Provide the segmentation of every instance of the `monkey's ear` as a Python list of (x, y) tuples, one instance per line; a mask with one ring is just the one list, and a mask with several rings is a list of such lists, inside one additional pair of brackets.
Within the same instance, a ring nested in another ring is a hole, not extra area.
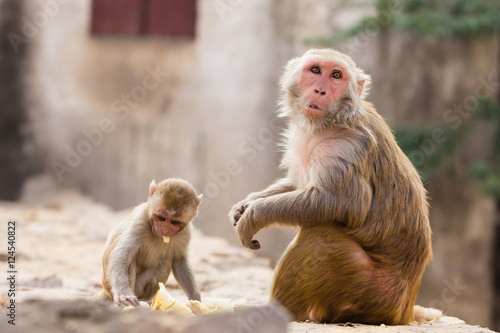
[(358, 82), (358, 94), (361, 95), (362, 95), (363, 89), (366, 79), (360, 79)]
[(301, 57), (296, 57), (289, 60), (285, 67), (285, 71), (287, 72), (292, 71), (298, 67), (300, 62)]
[(371, 81), (371, 77), (370, 76), (366, 74), (361, 72), (359, 75), (359, 80), (358, 78), (357, 85), (358, 93), (363, 99), (367, 95), (370, 88)]
[(149, 195), (151, 196), (154, 192), (156, 189), (156, 183), (154, 179), (153, 179), (149, 186)]
[(301, 58), (299, 57), (298, 57), (290, 59), (285, 67), (285, 70), (283, 74), (280, 79), (280, 85), (281, 89), (286, 90), (288, 90), (290, 86), (292, 86), (297, 80), (297, 75), (300, 69), (300, 62)]

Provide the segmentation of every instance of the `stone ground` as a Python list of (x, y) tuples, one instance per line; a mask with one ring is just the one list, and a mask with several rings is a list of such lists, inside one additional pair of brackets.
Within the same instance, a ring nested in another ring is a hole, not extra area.
[[(211, 322), (212, 318), (195, 319), (138, 311), (124, 313), (115, 308), (93, 304), (83, 300), (99, 291), (101, 270), (100, 257), (108, 232), (128, 211), (116, 212), (76, 192), (66, 190), (34, 194), (18, 203), (0, 202), (0, 265), (5, 273), (0, 280), (0, 332), (130, 332), (159, 329), (163, 332), (233, 332), (312, 332), (493, 332), (484, 328), (468, 325), (456, 318), (445, 317), (437, 323), (411, 326), (374, 326), (354, 324), (329, 325), (291, 322), (286, 329), (282, 319), (287, 316), (278, 309), (261, 308), (257, 313), (254, 307), (267, 304), (272, 272), (270, 261), (242, 248), (233, 246), (221, 238), (205, 236), (195, 229), (190, 249), (192, 265), (204, 299), (219, 298), (230, 298), (241, 317), (251, 308), (246, 321), (238, 317), (220, 319), (226, 325), (233, 321), (235, 326), (216, 329), (217, 323)], [(7, 221), (17, 220), (16, 237), (16, 327), (7, 323), (8, 318), (6, 308), (10, 299), (7, 294), (9, 289), (7, 255)], [(166, 285), (172, 295), (182, 301), (188, 301), (172, 277)], [(266, 326), (259, 321), (263, 318), (274, 318), (276, 326)], [(196, 325), (202, 320), (203, 330), (197, 330)], [(213, 326), (214, 330), (207, 329)]]

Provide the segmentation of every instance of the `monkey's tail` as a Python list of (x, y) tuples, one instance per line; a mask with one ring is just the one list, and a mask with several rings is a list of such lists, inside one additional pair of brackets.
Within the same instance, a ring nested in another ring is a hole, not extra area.
[(416, 305), (414, 307), (414, 313), (415, 321), (420, 324), (421, 323), (428, 323), (432, 322), (437, 321), (442, 317), (442, 311), (432, 308), (426, 308)]

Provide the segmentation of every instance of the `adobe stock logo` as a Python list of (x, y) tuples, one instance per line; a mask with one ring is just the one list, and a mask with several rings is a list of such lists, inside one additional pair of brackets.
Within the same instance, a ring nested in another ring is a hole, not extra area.
[(431, 301), (430, 306), (436, 308), (446, 311), (448, 305), (456, 301), (457, 298), (460, 297), (467, 288), (467, 285), (462, 284), (457, 277), (451, 283), (447, 278), (443, 281), (446, 287), (441, 290), (440, 299), (435, 299)]
[(214, 0), (213, 2), (213, 6), (219, 17), (222, 22), (225, 18), (227, 14), (233, 12), (236, 8), (242, 4), (243, 0)]
[(116, 128), (117, 123), (126, 119), (130, 114), (132, 110), (136, 109), (141, 102), (145, 100), (149, 93), (159, 87), (169, 73), (161, 71), (159, 65), (154, 69), (148, 66), (146, 69), (147, 74), (145, 74), (140, 84), (133, 87), (129, 93), (122, 93), (120, 97), (113, 100), (110, 109), (113, 117), (105, 117), (100, 120), (97, 127), (89, 130), (85, 129), (80, 132), (85, 137), (78, 141), (74, 147), (68, 144), (65, 148), (66, 152), (64, 162), (52, 161), (51, 166), (59, 181), (63, 181), (63, 176), (67, 173), (72, 173), (83, 161), (84, 157), (88, 156), (93, 152), (94, 148), (102, 144), (106, 134), (112, 133)]
[(226, 163), (225, 168), (216, 172), (211, 171), (208, 173), (210, 180), (204, 185), (203, 190), (204, 198), (200, 207), (200, 209), (205, 209), (209, 204), (211, 199), (215, 198), (224, 190), (228, 188), (233, 178), (242, 173), (248, 164), (254, 162), (257, 158), (260, 152), (265, 150), (274, 140), (275, 135), (279, 130), (279, 118), (275, 117), (269, 122), (268, 126), (261, 128), (258, 132), (253, 135), (248, 135), (237, 147), (237, 152), (239, 156), (238, 160), (231, 159)]
[(51, 18), (54, 18), (59, 12), (60, 6), (69, 2), (69, 0), (49, 0), (45, 1), (38, 1), (40, 8), (30, 19), (25, 16), (21, 17), (21, 30), (22, 36), (13, 32), (9, 32), (7, 36), (16, 54), (19, 52), (19, 46), (22, 44), (27, 44), (40, 33), (38, 32), (47, 25)]

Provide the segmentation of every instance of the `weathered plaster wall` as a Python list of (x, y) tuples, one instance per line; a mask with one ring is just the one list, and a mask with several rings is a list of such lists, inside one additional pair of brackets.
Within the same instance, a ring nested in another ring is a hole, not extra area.
[(22, 4), (14, 0), (0, 0), (0, 104), (1, 108), (0, 115), (0, 185), (0, 200), (15, 200), (19, 198), (24, 180), (31, 174), (40, 171), (36, 152), (30, 142), (30, 128), (27, 114), (26, 91), (24, 87), (24, 80), (25, 68), (28, 61), (28, 50), (13, 47), (11, 40), (14, 34), (19, 32), (23, 10)]
[[(433, 41), (391, 31), (380, 36), (376, 50), (378, 67), (374, 73), (375, 83), (372, 93), (373, 99), (379, 110), (386, 110), (384, 114), (393, 125), (425, 126), (437, 129), (451, 127), (463, 132), (474, 111), (475, 98), (482, 95), (496, 99), (500, 85), (498, 63), (500, 49), (498, 39), (489, 38), (467, 41), (451, 38)], [(472, 137), (462, 143), (458, 154), (453, 160), (451, 168), (444, 168), (426, 184), (429, 191), (431, 206), (431, 221), (434, 233), (434, 261), (426, 272), (420, 295), (421, 302), (435, 306), (462, 317), (472, 323), (491, 324), (492, 290), (492, 272), (493, 238), (497, 211), (493, 200), (484, 196), (477, 183), (469, 177), (469, 169), (473, 163), (485, 157), (489, 149), (490, 129), (485, 127), (475, 131)], [(434, 154), (434, 148), (444, 144), (450, 138), (443, 136), (414, 153), (425, 159)], [(390, 73), (392, 68), (398, 69), (388, 80), (386, 73)]]
[[(30, 109), (39, 149), (44, 151), (46, 167), (64, 183), (74, 185), (115, 208), (125, 208), (146, 199), (148, 183), (154, 178), (180, 177), (189, 180), (206, 197), (196, 225), (207, 233), (222, 235), (237, 242), (227, 217), (230, 207), (250, 192), (265, 187), (281, 174), (277, 167), (280, 156), (276, 143), (280, 124), (276, 122), (275, 109), (278, 77), (287, 58), (286, 37), (275, 26), (284, 14), (278, 11), (280, 2), (264, 0), (236, 3), (222, 10), (209, 1), (200, 1), (198, 5), (197, 35), (195, 40), (170, 40), (166, 38), (118, 38), (89, 35), (90, 0), (79, 0), (61, 4), (27, 46), (33, 50), (33, 64), (29, 82), (33, 102)], [(262, 253), (277, 258), (291, 237), (285, 231), (264, 231)], [(38, 15), (42, 9), (37, 3), (26, 3), (28, 19)]]

